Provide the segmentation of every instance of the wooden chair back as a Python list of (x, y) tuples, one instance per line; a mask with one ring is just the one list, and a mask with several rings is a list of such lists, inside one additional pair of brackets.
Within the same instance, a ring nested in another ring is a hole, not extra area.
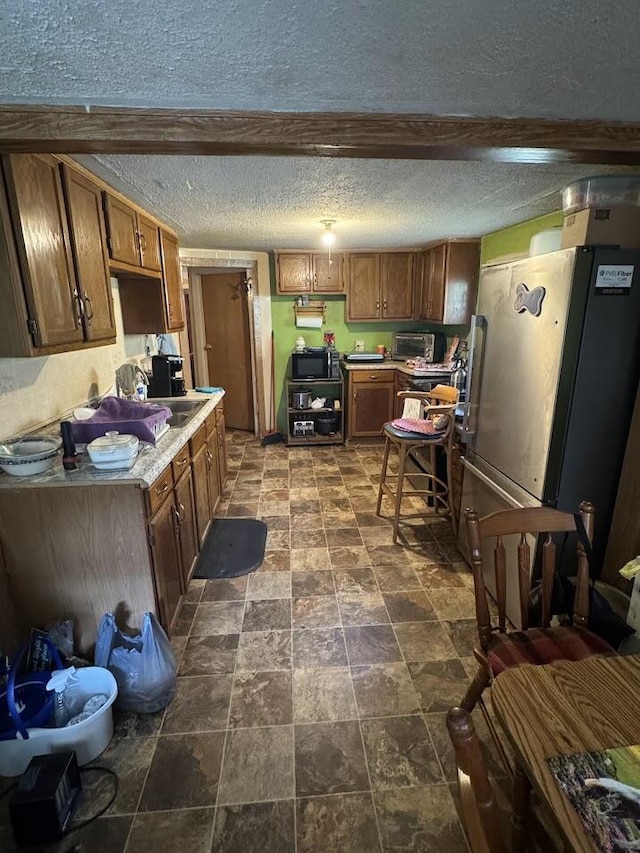
[(448, 712), (446, 721), (449, 734), (454, 750), (457, 769), (457, 780), (461, 806), (462, 817), (472, 853), (508, 853), (508, 849), (502, 835), (498, 818), (498, 811), (492, 787), (478, 737), (470, 713), (459, 707), (454, 707)]
[[(552, 614), (551, 609), (556, 563), (556, 546), (551, 534), (576, 532), (576, 521), (572, 514), (546, 507), (501, 510), (480, 519), (474, 509), (465, 509), (465, 521), (474, 581), (477, 620), (480, 643), (485, 652), (494, 631), (506, 632), (506, 599), (507, 581), (506, 556), (503, 537), (516, 534), (520, 536), (517, 552), (517, 577), (522, 630), (532, 627), (548, 627)], [(531, 586), (531, 554), (526, 535), (543, 535), (540, 624), (535, 626), (529, 624), (529, 605)], [(578, 571), (572, 617), (574, 624), (586, 627), (589, 613), (588, 591), (589, 581), (589, 568), (587, 556), (582, 542), (577, 539)], [(494, 559), (495, 587), (498, 612), (498, 625), (492, 626), (484, 581), (481, 540), (495, 536)], [(588, 539), (592, 542), (595, 507), (591, 502), (581, 502), (579, 510)], [(511, 583), (517, 578), (510, 578)]]

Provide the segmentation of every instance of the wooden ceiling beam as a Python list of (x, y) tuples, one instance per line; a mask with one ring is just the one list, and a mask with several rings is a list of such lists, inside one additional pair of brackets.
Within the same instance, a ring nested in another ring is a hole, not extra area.
[(640, 124), (590, 121), (447, 117), (408, 114), (252, 112), (63, 106), (0, 105), (0, 153), (39, 152), (79, 154), (120, 153), (211, 155), (315, 156), (363, 158), (461, 160), (485, 160), (526, 163), (569, 162), (640, 165)]

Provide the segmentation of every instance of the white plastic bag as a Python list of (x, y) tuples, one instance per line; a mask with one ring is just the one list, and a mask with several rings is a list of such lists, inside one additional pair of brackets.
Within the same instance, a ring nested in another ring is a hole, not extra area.
[(152, 613), (146, 612), (143, 619), (142, 634), (132, 637), (119, 631), (113, 613), (103, 615), (98, 631), (95, 652), (95, 663), (110, 670), (117, 681), (118, 689), (117, 707), (139, 713), (152, 713), (166, 707), (174, 697), (176, 690), (176, 664), (173, 652), (166, 634)]

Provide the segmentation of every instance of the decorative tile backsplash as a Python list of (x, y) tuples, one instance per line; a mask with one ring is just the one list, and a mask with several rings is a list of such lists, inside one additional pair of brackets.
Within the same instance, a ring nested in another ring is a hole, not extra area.
[(114, 382), (115, 369), (125, 361), (139, 361), (144, 355), (144, 335), (124, 336), (117, 279), (111, 279), (117, 330), (117, 344), (37, 358), (8, 359), (0, 358), (0, 439), (33, 430), (63, 415), (76, 406), (83, 404), (92, 396), (104, 394)]

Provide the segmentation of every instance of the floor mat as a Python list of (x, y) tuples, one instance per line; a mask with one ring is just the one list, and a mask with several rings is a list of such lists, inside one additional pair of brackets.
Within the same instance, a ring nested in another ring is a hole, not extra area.
[(236, 577), (255, 571), (262, 563), (264, 559), (267, 531), (267, 525), (261, 520), (238, 518), (227, 518), (223, 519), (214, 519), (201, 551), (193, 577), (199, 579), (220, 579)]

